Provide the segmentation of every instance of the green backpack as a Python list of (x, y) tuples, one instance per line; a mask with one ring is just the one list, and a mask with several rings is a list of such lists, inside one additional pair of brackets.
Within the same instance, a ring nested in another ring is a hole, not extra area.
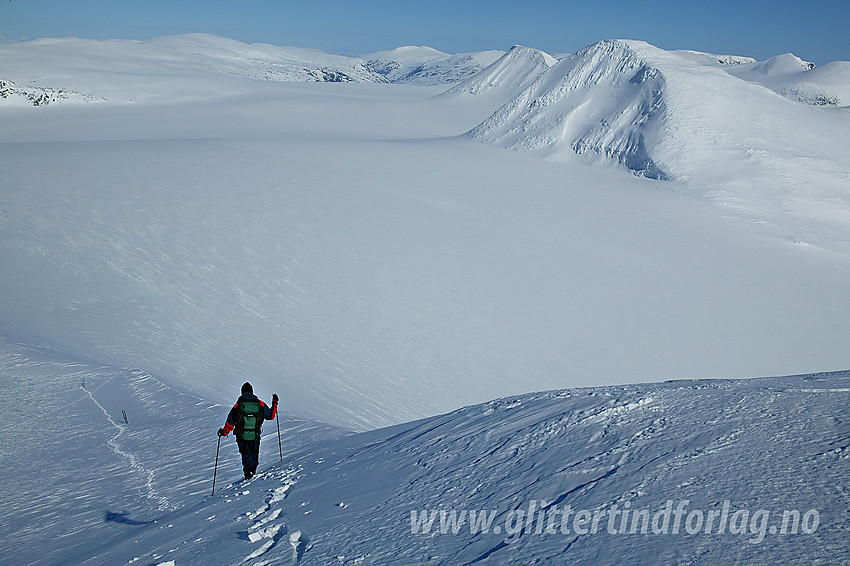
[(241, 439), (247, 441), (253, 441), (259, 439), (263, 417), (262, 408), (259, 399), (255, 400), (241, 400), (238, 402), (239, 408), (239, 413), (236, 420), (236, 435)]

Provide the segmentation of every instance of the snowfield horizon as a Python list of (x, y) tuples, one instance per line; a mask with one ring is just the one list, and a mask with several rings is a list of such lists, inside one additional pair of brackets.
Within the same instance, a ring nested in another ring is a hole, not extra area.
[[(0, 44), (0, 403), (31, 416), (2, 430), (0, 505), (9, 561), (32, 564), (303, 564), (734, 563), (847, 562), (850, 402), (850, 61), (815, 66), (788, 53), (761, 62), (742, 56), (664, 50), (637, 40), (602, 40), (574, 53), (549, 54), (528, 46), (459, 55), (409, 46), (358, 57), (190, 34), (143, 41), (52, 39)], [(246, 379), (267, 404), (275, 392), (281, 398), (281, 455), (267, 422), (258, 477), (241, 483), (235, 443), (223, 438), (218, 469), (216, 434)], [(221, 483), (209, 494), (214, 468)]]

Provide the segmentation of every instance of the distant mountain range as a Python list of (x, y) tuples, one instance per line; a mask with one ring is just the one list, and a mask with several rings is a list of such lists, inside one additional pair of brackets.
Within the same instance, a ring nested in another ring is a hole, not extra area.
[[(246, 43), (207, 34), (187, 34), (143, 41), (127, 40), (89, 40), (74, 38), (48, 38), (0, 45), (0, 97), (3, 103), (22, 103), (40, 106), (57, 102), (78, 102), (142, 100), (146, 94), (165, 95), (162, 79), (176, 77), (207, 79), (222, 75), (259, 81), (388, 83), (456, 87), (453, 91), (476, 94), (499, 85), (518, 93), (541, 71), (561, 59), (573, 59), (573, 54), (553, 56), (528, 47), (514, 47), (507, 52), (499, 51), (447, 54), (429, 47), (405, 47), (358, 56), (335, 55), (312, 49)], [(839, 61), (816, 67), (788, 53), (760, 62), (748, 57), (712, 54), (694, 51), (675, 51), (670, 53), (706, 66), (722, 68), (734, 76), (766, 87), (788, 98), (814, 105), (847, 106), (850, 102), (850, 62)], [(138, 86), (139, 96), (131, 93)]]

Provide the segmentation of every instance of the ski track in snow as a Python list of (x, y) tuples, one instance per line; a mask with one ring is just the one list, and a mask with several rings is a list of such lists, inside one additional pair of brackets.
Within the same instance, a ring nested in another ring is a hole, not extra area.
[[(3, 386), (0, 390), (0, 400), (6, 406), (38, 406), (43, 413), (28, 425), (37, 443), (20, 442), (18, 427), (5, 427), (0, 433), (3, 447), (0, 458), (6, 479), (0, 486), (0, 503), (5, 512), (0, 517), (0, 528), (6, 534), (3, 559), (10, 563), (42, 566), (117, 563), (99, 558), (116, 538), (122, 539), (127, 533), (147, 529), (171, 532), (181, 513), (210, 492), (216, 446), (215, 431), (226, 417), (227, 408), (173, 390), (146, 372), (104, 366), (66, 358), (48, 350), (4, 345), (0, 363)], [(341, 434), (335, 429), (281, 416), (281, 434), (285, 449)], [(272, 486), (262, 506), (254, 509), (258, 531), (280, 522), (280, 505), (289, 489), (282, 483)], [(241, 466), (234, 442), (222, 442), (217, 478), (222, 482), (239, 474)], [(178, 541), (170, 540), (158, 557), (151, 556), (151, 563), (200, 537)], [(263, 438), (277, 459), (276, 430)], [(120, 412), (125, 408), (130, 425), (124, 425)]]
[(157, 492), (156, 485), (156, 470), (145, 467), (134, 454), (122, 450), (119, 443), (119, 439), (124, 433), (127, 425), (123, 426), (114, 420), (104, 406), (99, 403), (93, 394), (98, 389), (92, 390), (84, 389), (90, 399), (104, 414), (113, 427), (117, 428), (117, 433), (112, 437), (107, 442), (111, 449), (119, 456), (127, 460), (132, 469), (144, 478), (144, 486), (145, 496), (156, 503), (160, 511), (174, 510), (178, 507), (170, 502), (168, 498)]

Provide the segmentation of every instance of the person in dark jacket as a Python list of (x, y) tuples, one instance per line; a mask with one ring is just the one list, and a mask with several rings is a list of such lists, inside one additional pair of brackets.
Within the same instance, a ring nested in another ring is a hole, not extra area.
[(244, 476), (247, 480), (254, 476), (259, 462), (259, 453), (260, 437), (263, 421), (275, 419), (277, 412), (278, 396), (274, 393), (271, 409), (253, 394), (253, 386), (247, 381), (241, 388), (241, 395), (229, 413), (224, 427), (218, 430), (218, 436), (225, 436), (234, 430), (237, 443), (242, 460)]

